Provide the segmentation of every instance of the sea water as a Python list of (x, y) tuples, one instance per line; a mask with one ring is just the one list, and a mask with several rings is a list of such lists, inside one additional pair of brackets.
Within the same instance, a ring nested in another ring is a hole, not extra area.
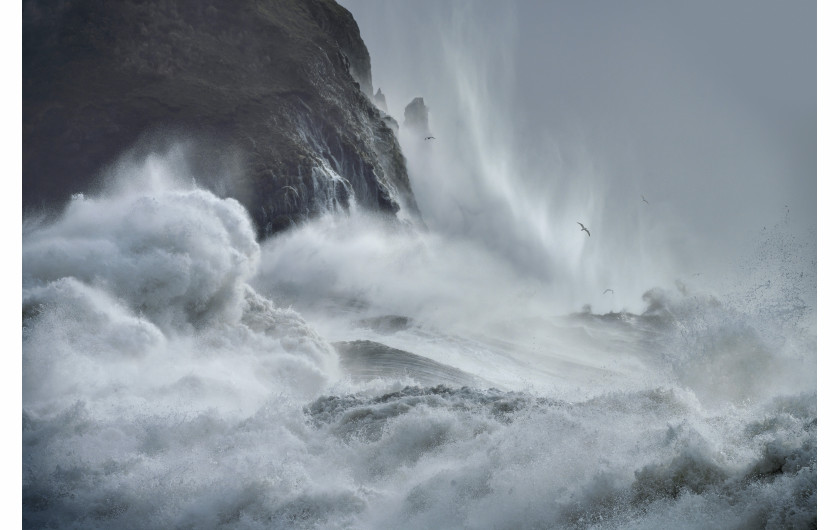
[(196, 186), (171, 152), (113, 169), (118, 184), (92, 196), (76, 195), (55, 217), (25, 219), (23, 234), (23, 521), (26, 528), (805, 528), (816, 527), (816, 380), (815, 249), (777, 225), (760, 238), (732, 280), (684, 279), (639, 292), (639, 309), (598, 312), (565, 304), (559, 279), (547, 281), (473, 240), (353, 213), (325, 215), (260, 243), (243, 206)]

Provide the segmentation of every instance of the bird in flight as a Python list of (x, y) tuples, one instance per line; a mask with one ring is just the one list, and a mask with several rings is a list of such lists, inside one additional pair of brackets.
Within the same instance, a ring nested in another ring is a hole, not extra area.
[(602, 293), (605, 294), (608, 292), (610, 292), (614, 294), (614, 290), (609, 288), (607, 289)]
[(281, 190), (288, 189), (292, 191), (296, 196), (299, 196), (298, 191), (294, 187), (286, 185), (288, 186), (282, 186)]
[(581, 231), (585, 231), (591, 238), (591, 234), (590, 232), (582, 223), (578, 222), (577, 222), (581, 227)]
[(436, 138), (432, 136), (428, 136), (423, 139), (426, 140), (434, 139)]
[(642, 201), (648, 204), (649, 204), (649, 203), (642, 194), (641, 197)]

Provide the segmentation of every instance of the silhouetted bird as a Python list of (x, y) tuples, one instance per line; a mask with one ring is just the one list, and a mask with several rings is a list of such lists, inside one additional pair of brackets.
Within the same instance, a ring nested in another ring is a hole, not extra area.
[(585, 231), (591, 238), (591, 234), (590, 232), (582, 223), (578, 222), (577, 222), (581, 227), (581, 231)]
[(648, 204), (650, 203), (645, 199), (643, 195), (641, 195), (641, 197), (642, 201)]
[(609, 288), (607, 289), (602, 293), (605, 294), (608, 292), (610, 292), (614, 294), (614, 290)]
[(425, 137), (424, 140), (436, 139), (434, 138), (436, 137), (431, 136), (427, 136), (429, 137)]

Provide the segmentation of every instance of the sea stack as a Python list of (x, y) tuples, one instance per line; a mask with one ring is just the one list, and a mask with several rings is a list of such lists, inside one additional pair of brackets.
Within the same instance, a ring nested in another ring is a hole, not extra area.
[(415, 97), (406, 107), (404, 113), (404, 127), (416, 136), (425, 137), (431, 135), (428, 119), (429, 111), (424, 102), (423, 97)]

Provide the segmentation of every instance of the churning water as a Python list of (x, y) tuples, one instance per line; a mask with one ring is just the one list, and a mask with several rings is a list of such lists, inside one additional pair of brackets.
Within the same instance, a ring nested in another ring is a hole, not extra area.
[(23, 238), (23, 514), (25, 527), (88, 528), (803, 528), (816, 526), (816, 339), (814, 250), (776, 226), (762, 239), (730, 288), (721, 294), (687, 281), (646, 291), (637, 312), (568, 311), (557, 297), (562, 290), (474, 241), (384, 222), (359, 213), (325, 216), (259, 244), (243, 206), (195, 187), (169, 155), (159, 155), (116, 169), (123, 183), (97, 196), (75, 196), (56, 219), (26, 219)]

